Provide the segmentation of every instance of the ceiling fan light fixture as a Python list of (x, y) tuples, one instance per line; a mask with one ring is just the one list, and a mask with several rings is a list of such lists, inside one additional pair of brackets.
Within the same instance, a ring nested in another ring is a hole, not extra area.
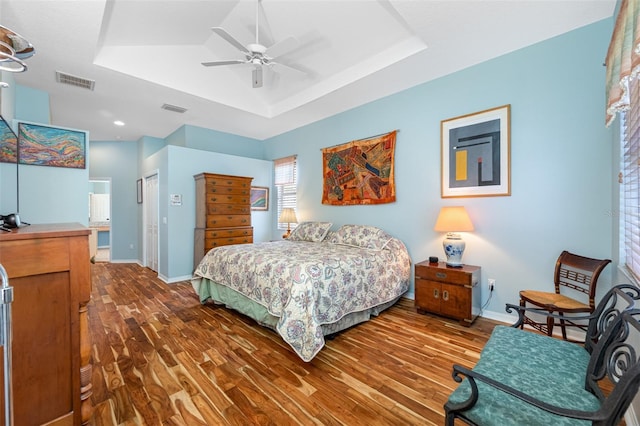
[(264, 46), (260, 44), (256, 44), (252, 43), (253, 44), (248, 44), (247, 47), (248, 48), (250, 52), (254, 53), (265, 54), (267, 50), (268, 49)]
[(252, 70), (252, 87), (255, 88), (259, 88), (263, 86), (263, 77), (262, 68), (258, 67), (257, 67)]

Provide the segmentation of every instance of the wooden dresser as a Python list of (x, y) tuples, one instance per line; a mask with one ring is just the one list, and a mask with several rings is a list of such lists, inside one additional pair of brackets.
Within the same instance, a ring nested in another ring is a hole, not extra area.
[[(44, 423), (58, 425), (76, 425), (88, 423), (91, 415), (91, 344), (89, 338), (87, 311), (91, 288), (89, 249), (89, 229), (78, 224), (49, 224), (45, 225), (32, 225), (0, 234), (0, 262), (6, 270), (15, 297), (11, 305), (13, 337), (12, 355), (13, 411), (16, 425), (39, 425)], [(4, 420), (4, 405), (0, 409)]]
[(196, 226), (194, 236), (194, 269), (209, 250), (215, 247), (234, 244), (253, 243), (253, 229), (251, 225), (251, 207), (250, 198), (251, 182), (253, 178), (206, 173), (202, 173), (194, 176), (196, 188)]

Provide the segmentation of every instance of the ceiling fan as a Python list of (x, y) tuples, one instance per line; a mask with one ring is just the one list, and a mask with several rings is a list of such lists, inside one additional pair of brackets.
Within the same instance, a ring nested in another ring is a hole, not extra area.
[(255, 43), (250, 43), (245, 46), (229, 33), (221, 27), (212, 27), (212, 31), (216, 33), (226, 41), (238, 49), (245, 57), (244, 59), (238, 59), (204, 62), (201, 64), (207, 67), (215, 66), (238, 65), (249, 65), (254, 67), (252, 74), (252, 84), (253, 88), (258, 88), (263, 86), (263, 68), (266, 66), (270, 68), (276, 67), (280, 69), (306, 75), (306, 72), (290, 65), (286, 65), (280, 62), (274, 60), (290, 52), (299, 45), (298, 39), (290, 36), (268, 47), (260, 44), (259, 37), (259, 10), (262, 0), (258, 0), (256, 6)]

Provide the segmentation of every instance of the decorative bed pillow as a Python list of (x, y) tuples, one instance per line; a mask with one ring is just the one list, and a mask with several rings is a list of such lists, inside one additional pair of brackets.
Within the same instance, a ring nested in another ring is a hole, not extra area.
[(381, 229), (373, 226), (363, 225), (343, 225), (332, 237), (329, 242), (336, 244), (346, 245), (376, 250), (382, 250), (392, 238), (391, 236)]
[(300, 223), (291, 233), (288, 239), (291, 240), (298, 241), (319, 242), (323, 240), (333, 224), (329, 222), (313, 222), (309, 221)]

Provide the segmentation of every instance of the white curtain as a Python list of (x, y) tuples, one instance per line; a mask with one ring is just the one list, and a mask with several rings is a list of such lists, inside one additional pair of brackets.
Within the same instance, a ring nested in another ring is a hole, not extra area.
[(640, 0), (623, 0), (617, 17), (606, 60), (606, 93), (607, 97), (606, 116), (606, 125), (609, 126), (615, 119), (617, 112), (626, 111), (629, 107), (629, 82), (637, 77), (640, 70), (640, 30), (638, 23), (640, 16)]

